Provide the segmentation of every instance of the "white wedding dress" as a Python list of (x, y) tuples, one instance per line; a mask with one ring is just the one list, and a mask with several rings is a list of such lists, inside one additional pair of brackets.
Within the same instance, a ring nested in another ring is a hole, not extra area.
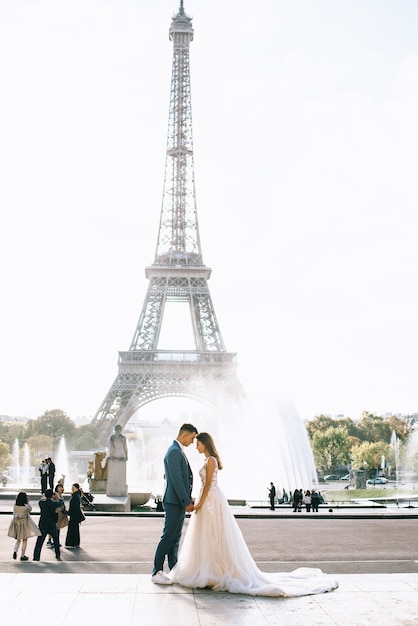
[[(288, 573), (267, 574), (259, 570), (250, 553), (227, 501), (217, 483), (218, 464), (215, 458), (216, 467), (214, 471), (210, 490), (199, 512), (192, 513), (176, 566), (170, 571), (169, 576), (173, 583), (192, 588), (200, 588), (211, 587), (215, 590), (257, 596), (300, 596), (327, 592), (338, 587), (338, 583), (319, 569), (313, 568), (300, 568)], [(206, 479), (207, 458), (199, 473), (202, 480), (201, 495)]]

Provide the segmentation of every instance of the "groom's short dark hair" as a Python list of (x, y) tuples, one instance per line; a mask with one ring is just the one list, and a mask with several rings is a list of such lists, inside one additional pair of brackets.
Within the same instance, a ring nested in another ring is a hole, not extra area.
[(179, 434), (186, 431), (186, 432), (193, 433), (198, 433), (198, 431), (195, 426), (189, 423), (185, 423), (180, 427)]

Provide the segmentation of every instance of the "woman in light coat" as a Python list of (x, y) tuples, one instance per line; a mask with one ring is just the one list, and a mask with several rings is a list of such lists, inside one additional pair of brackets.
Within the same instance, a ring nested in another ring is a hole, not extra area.
[(21, 492), (17, 495), (14, 507), (13, 517), (8, 530), (8, 536), (14, 538), (16, 541), (13, 553), (13, 559), (17, 559), (17, 554), (21, 544), (21, 561), (26, 561), (29, 559), (25, 554), (27, 546), (27, 539), (42, 534), (37, 526), (30, 517), (30, 513), (32, 509), (26, 492)]

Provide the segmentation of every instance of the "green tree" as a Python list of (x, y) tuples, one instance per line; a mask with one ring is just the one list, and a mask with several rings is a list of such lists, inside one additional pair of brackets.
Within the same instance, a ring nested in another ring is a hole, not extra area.
[(31, 462), (37, 466), (41, 460), (48, 456), (52, 456), (54, 452), (54, 441), (52, 437), (48, 435), (40, 434), (38, 435), (33, 435), (26, 440), (30, 450)]
[(358, 427), (352, 419), (348, 417), (337, 419), (322, 414), (317, 416), (311, 421), (307, 422), (306, 427), (312, 441), (314, 433), (318, 431), (324, 431), (331, 427), (340, 427), (345, 428), (348, 434), (352, 437), (358, 438), (359, 434)]
[(375, 476), (378, 473), (381, 463), (382, 456), (384, 456), (386, 461), (391, 461), (393, 456), (393, 452), (390, 447), (389, 444), (383, 441), (373, 442), (366, 441), (357, 446), (354, 447), (351, 454), (352, 458), (352, 469), (365, 469), (369, 477)]
[(360, 435), (360, 439), (365, 442), (378, 442), (383, 441), (389, 443), (392, 435), (392, 430), (389, 421), (380, 416), (375, 415), (365, 411), (359, 421), (358, 428)]
[(10, 448), (8, 444), (0, 440), (0, 471), (3, 472), (9, 463), (10, 455)]
[(11, 450), (16, 439), (18, 439), (20, 445), (25, 442), (26, 428), (26, 424), (19, 422), (10, 420), (10, 421), (0, 423), (0, 438), (3, 442), (8, 444)]
[(312, 441), (312, 448), (316, 466), (321, 472), (331, 471), (338, 466), (348, 464), (350, 456), (351, 441), (346, 429), (340, 426), (337, 427), (331, 426), (323, 430), (318, 430), (314, 433)]
[(346, 429), (348, 434), (352, 440), (358, 440), (360, 435), (358, 427), (356, 423), (349, 417), (345, 417), (334, 421), (334, 426), (340, 426)]
[(35, 435), (47, 435), (53, 438), (54, 448), (56, 448), (62, 436), (64, 435), (68, 445), (71, 445), (76, 428), (75, 423), (69, 418), (65, 412), (59, 409), (47, 410), (43, 415), (34, 420), (30, 420), (27, 424), (27, 431), (28, 437)]
[(402, 441), (406, 441), (411, 431), (411, 428), (407, 421), (399, 418), (393, 415), (389, 419), (389, 424), (392, 433), (394, 431), (399, 439)]
[(83, 425), (77, 428), (74, 434), (72, 442), (72, 446), (74, 450), (95, 450), (99, 448), (98, 434), (97, 427), (90, 424), (86, 424), (88, 425)]
[(326, 429), (335, 426), (333, 419), (331, 417), (321, 414), (314, 417), (314, 419), (307, 422), (306, 426), (310, 439), (313, 440), (314, 434), (317, 432), (325, 431)]

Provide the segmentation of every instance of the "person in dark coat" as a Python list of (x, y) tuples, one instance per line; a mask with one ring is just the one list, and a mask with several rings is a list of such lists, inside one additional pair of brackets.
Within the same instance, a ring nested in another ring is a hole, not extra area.
[(75, 482), (72, 486), (72, 494), (70, 499), (68, 512), (69, 516), (69, 521), (65, 543), (65, 547), (69, 549), (75, 549), (80, 547), (80, 523), (85, 520), (85, 517), (81, 507), (81, 500), (82, 492), (79, 484)]
[(50, 457), (47, 458), (48, 468), (47, 472), (48, 474), (48, 481), (50, 489), (53, 490), (54, 488), (54, 480), (56, 468), (55, 465)]
[(293, 510), (294, 512), (299, 511), (300, 513), (303, 497), (303, 491), (300, 489), (295, 489), (294, 493), (293, 494)]
[(44, 498), (39, 501), (40, 514), (39, 527), (41, 534), (37, 539), (34, 550), (33, 561), (39, 561), (43, 544), (48, 534), (52, 537), (54, 544), (56, 560), (60, 561), (62, 560), (60, 556), (60, 547), (58, 537), (56, 524), (57, 522), (57, 516), (56, 509), (62, 506), (62, 502), (59, 500), (53, 500), (52, 497), (54, 492), (50, 489), (45, 489)]
[(318, 508), (320, 501), (320, 497), (318, 492), (315, 491), (317, 490), (312, 490), (311, 498), (312, 506), (312, 511), (314, 512), (318, 512)]
[(276, 490), (274, 485), (272, 481), (270, 484), (270, 488), (268, 489), (269, 493), (270, 505), (270, 509), (274, 511), (275, 509), (275, 504)]

